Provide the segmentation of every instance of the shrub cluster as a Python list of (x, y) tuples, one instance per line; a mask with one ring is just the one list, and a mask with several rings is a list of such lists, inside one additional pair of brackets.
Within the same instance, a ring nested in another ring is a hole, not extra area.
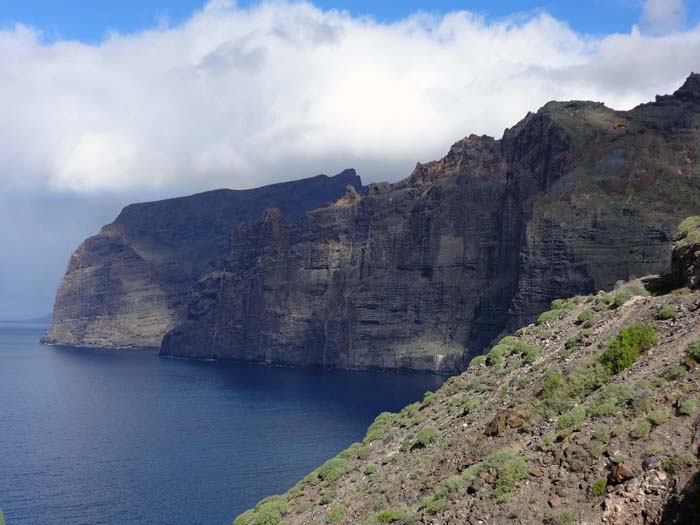
[(288, 504), (286, 499), (282, 496), (272, 496), (262, 501), (253, 509), (247, 511), (239, 516), (234, 520), (233, 525), (278, 525), (282, 523), (282, 519), (288, 512)]
[(660, 308), (658, 315), (658, 319), (663, 320), (668, 320), (672, 319), (676, 316), (678, 312), (678, 308), (674, 305), (665, 305)]
[(600, 361), (610, 374), (616, 374), (620, 372), (633, 364), (641, 354), (647, 351), (655, 345), (658, 340), (655, 326), (648, 324), (639, 322), (621, 330), (619, 334), (610, 342), (607, 349), (600, 357)]

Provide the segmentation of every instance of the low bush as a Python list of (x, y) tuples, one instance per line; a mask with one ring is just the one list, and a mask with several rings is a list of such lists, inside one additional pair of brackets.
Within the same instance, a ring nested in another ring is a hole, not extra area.
[(673, 454), (664, 462), (663, 467), (665, 471), (672, 475), (676, 475), (685, 468), (692, 467), (697, 465), (697, 458), (690, 453), (684, 453), (680, 454)]
[(678, 414), (682, 416), (689, 416), (694, 414), (697, 410), (697, 401), (690, 399), (688, 399), (681, 402), (678, 407)]
[(560, 430), (572, 428), (576, 427), (584, 421), (586, 417), (586, 409), (584, 405), (579, 405), (561, 416), (559, 418), (557, 421), (557, 428)]
[(419, 431), (413, 444), (411, 448), (423, 448), (435, 441), (439, 435), (438, 429), (432, 426), (426, 426)]
[(688, 373), (688, 369), (682, 365), (678, 365), (680, 366), (675, 366), (668, 369), (663, 373), (663, 378), (668, 381), (673, 381), (679, 379), (683, 377)]
[(672, 319), (676, 316), (678, 312), (678, 308), (674, 305), (665, 305), (661, 307), (657, 316), (659, 320), (668, 320)]
[(326, 488), (321, 491), (320, 495), (319, 504), (322, 505), (326, 505), (334, 501), (336, 497), (336, 492), (330, 489)]
[(539, 339), (548, 339), (552, 336), (552, 332), (553, 331), (542, 328), (537, 331), (536, 336)]
[(694, 341), (688, 344), (686, 351), (687, 356), (689, 361), (693, 364), (700, 364), (700, 340)]
[(377, 522), (383, 524), (392, 523), (400, 521), (403, 517), (403, 512), (396, 510), (383, 510), (376, 514), (375, 518)]
[(595, 314), (595, 312), (591, 309), (586, 309), (581, 312), (577, 318), (577, 323), (579, 324), (583, 324), (590, 320), (594, 318)]
[(558, 318), (562, 315), (563, 311), (558, 309), (554, 309), (541, 313), (536, 321), (536, 324), (542, 324), (548, 321)]
[(489, 366), (496, 366), (501, 364), (506, 354), (510, 350), (510, 346), (503, 344), (499, 343), (492, 348), (489, 352), (486, 357), (486, 364)]
[(641, 421), (634, 425), (630, 431), (630, 436), (635, 439), (640, 439), (645, 437), (651, 432), (652, 426), (651, 422), (645, 419)]
[(634, 363), (642, 353), (646, 352), (656, 344), (658, 340), (655, 326), (648, 324), (639, 322), (622, 329), (618, 335), (609, 343), (608, 347), (600, 357), (600, 361), (611, 374), (617, 374)]
[(665, 447), (658, 443), (654, 442), (645, 447), (644, 451), (646, 455), (650, 456), (654, 456), (661, 455), (665, 453)]
[(647, 415), (647, 420), (655, 426), (658, 426), (668, 421), (669, 417), (668, 413), (664, 410), (654, 410)]
[(601, 297), (597, 298), (594, 304), (593, 308), (595, 312), (600, 312), (609, 308), (611, 304), (613, 304), (614, 300), (614, 296), (612, 294), (608, 294)]
[(368, 464), (364, 469), (364, 471), (363, 471), (365, 475), (370, 475), (376, 473), (377, 469), (376, 465), (372, 464)]
[(608, 442), (612, 435), (611, 429), (607, 427), (600, 427), (595, 430), (592, 434), (593, 439), (602, 442)]
[(524, 357), (525, 362), (528, 364), (532, 364), (535, 360), (539, 352), (539, 348), (533, 345), (527, 343), (523, 341), (517, 341), (514, 347), (514, 351), (518, 354)]
[(599, 497), (603, 495), (605, 491), (607, 484), (607, 478), (601, 478), (594, 483), (590, 486), (588, 491), (590, 496), (595, 497)]
[(396, 421), (397, 415), (389, 412), (383, 412), (377, 416), (374, 421), (369, 427), (364, 440), (365, 443), (376, 441), (384, 437), (395, 421)]
[(528, 477), (530, 471), (528, 463), (524, 458), (517, 457), (512, 459), (505, 461), (498, 471), (498, 475), (495, 484), (495, 495), (499, 501), (504, 502), (510, 498), (517, 488), (520, 481)]
[(234, 520), (233, 525), (280, 525), (284, 516), (288, 513), (288, 504), (286, 499), (282, 496), (272, 496), (262, 501), (254, 508), (240, 515)]
[(334, 504), (331, 508), (326, 518), (326, 522), (332, 523), (341, 520), (344, 516), (346, 511), (346, 507), (341, 504)]
[(619, 308), (629, 301), (634, 295), (632, 291), (628, 289), (625, 289), (614, 295), (613, 304), (614, 308)]
[(486, 356), (482, 355), (481, 355), (474, 357), (470, 362), (469, 367), (475, 367), (485, 362), (486, 358)]
[(317, 475), (320, 480), (329, 483), (335, 481), (349, 471), (351, 467), (347, 460), (336, 457), (325, 462), (318, 470)]

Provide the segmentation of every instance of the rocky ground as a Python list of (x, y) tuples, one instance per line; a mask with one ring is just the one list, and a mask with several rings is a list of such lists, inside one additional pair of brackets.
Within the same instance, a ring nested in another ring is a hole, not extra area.
[[(604, 524), (697, 523), (700, 516), (698, 453), (700, 440), (700, 293), (665, 278), (644, 278), (619, 283), (614, 291), (556, 301), (536, 322), (501, 340), (484, 356), (474, 358), (467, 371), (448, 380), (442, 388), (396, 414), (382, 413), (368, 430), (366, 437), (312, 472), (286, 494), (269, 498), (235, 520), (235, 525), (319, 524), (499, 524), (503, 523)], [(692, 261), (700, 252), (700, 243), (689, 249), (681, 237), (678, 246), (695, 257), (674, 257), (675, 274), (681, 261)]]

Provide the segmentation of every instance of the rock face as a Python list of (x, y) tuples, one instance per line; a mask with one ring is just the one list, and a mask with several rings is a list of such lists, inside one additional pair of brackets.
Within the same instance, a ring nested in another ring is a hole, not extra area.
[(691, 288), (700, 288), (700, 217), (690, 217), (684, 221), (680, 226), (676, 242), (673, 249), (672, 264), (672, 271), (674, 279), (677, 285), (682, 286), (687, 286)]
[(254, 219), (269, 207), (276, 207), (290, 220), (299, 220), (306, 211), (334, 201), (343, 194), (348, 185), (362, 192), (361, 180), (352, 169), (332, 177), (322, 176), (250, 190), (216, 190), (187, 197), (127, 206), (113, 223), (103, 227), (99, 234), (86, 240), (72, 256), (56, 297), (52, 326), (42, 339), (43, 343), (93, 347), (159, 347), (164, 333), (185, 318), (191, 287), (208, 267), (215, 267), (226, 252), (232, 228), (241, 221)]
[(365, 196), (351, 190), (334, 204), (309, 212), (297, 223), (275, 210), (267, 210), (257, 221), (239, 225), (233, 235), (226, 259), (196, 283), (186, 320), (169, 332), (162, 342), (161, 355), (246, 359), (265, 362), (357, 368), (400, 368), (446, 372), (458, 370), (499, 334), (529, 322), (553, 299), (611, 287), (618, 279), (666, 271), (676, 227), (684, 217), (700, 212), (700, 75), (694, 75), (674, 94), (623, 113), (593, 102), (551, 102), (504, 133), (502, 140), (472, 135), (456, 143), (442, 160), (418, 165), (410, 177), (396, 184), (371, 184)]

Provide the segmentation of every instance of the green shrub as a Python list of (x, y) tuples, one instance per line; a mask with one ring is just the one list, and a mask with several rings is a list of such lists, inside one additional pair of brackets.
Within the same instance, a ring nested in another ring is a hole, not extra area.
[(514, 351), (518, 354), (524, 357), (526, 364), (532, 364), (535, 360), (539, 352), (539, 348), (524, 341), (520, 340), (515, 343), (514, 347)]
[(426, 426), (420, 430), (416, 436), (415, 442), (411, 448), (423, 448), (436, 440), (439, 435), (438, 429), (432, 426)]
[(325, 482), (330, 483), (338, 479), (350, 470), (351, 467), (347, 460), (340, 458), (332, 458), (324, 463), (318, 470), (318, 475), (319, 479)]
[(469, 367), (475, 367), (485, 362), (486, 358), (486, 356), (482, 355), (481, 355), (474, 357), (470, 362)]
[(235, 519), (233, 525), (280, 525), (284, 516), (288, 513), (288, 504), (286, 500), (283, 496), (272, 496), (260, 502), (256, 507), (242, 514)]
[(580, 324), (586, 323), (588, 321), (593, 319), (595, 315), (595, 312), (591, 309), (589, 308), (582, 311), (577, 318), (577, 323)]
[(389, 412), (383, 412), (378, 415), (370, 426), (364, 439), (365, 443), (376, 441), (384, 437), (387, 432), (396, 420), (397, 415)]
[(498, 475), (495, 484), (495, 494), (498, 500), (503, 502), (508, 500), (518, 487), (518, 482), (528, 477), (530, 471), (528, 463), (524, 458), (518, 457), (505, 461), (498, 471)]
[(554, 309), (541, 313), (536, 321), (536, 324), (542, 324), (548, 321), (558, 318), (562, 315), (562, 311), (558, 309)]
[(309, 501), (304, 501), (297, 507), (296, 512), (298, 514), (302, 514), (306, 512), (312, 508), (313, 506), (311, 502)]
[(320, 495), (319, 504), (322, 505), (326, 505), (332, 502), (336, 497), (336, 492), (330, 489), (326, 488), (321, 491)]
[(673, 454), (664, 462), (663, 467), (665, 471), (672, 475), (677, 474), (685, 468), (695, 466), (697, 463), (697, 458), (690, 453), (684, 453), (680, 454)]
[(515, 345), (518, 341), (517, 337), (511, 336), (505, 336), (497, 343), (500, 345), (511, 346)]
[(490, 350), (486, 357), (486, 364), (489, 366), (495, 366), (500, 365), (503, 361), (505, 355), (510, 349), (509, 345), (504, 345), (499, 343)]
[(663, 373), (663, 378), (668, 381), (673, 381), (679, 379), (683, 377), (688, 373), (688, 369), (684, 366), (680, 365), (676, 366), (670, 368)]
[(687, 345), (686, 353), (690, 362), (696, 364), (700, 363), (700, 340), (691, 342)]
[(678, 407), (678, 414), (682, 416), (689, 416), (693, 414), (697, 411), (697, 402), (691, 399), (687, 399), (680, 403)]
[(563, 510), (554, 515), (545, 518), (546, 525), (575, 525), (576, 521), (575, 515), (572, 511), (568, 510)]
[(644, 451), (646, 455), (650, 456), (654, 456), (661, 455), (665, 453), (665, 448), (658, 443), (655, 442), (650, 444), (646, 447)]
[(572, 428), (577, 426), (585, 420), (586, 414), (586, 409), (584, 405), (579, 405), (574, 408), (568, 412), (559, 417), (557, 421), (557, 427), (559, 430)]
[(658, 319), (663, 320), (668, 320), (672, 319), (677, 315), (678, 311), (677, 306), (668, 304), (670, 305), (664, 305), (659, 311), (658, 315)]
[(584, 339), (584, 336), (580, 333), (577, 334), (568, 338), (565, 343), (565, 347), (567, 350), (571, 350), (578, 346)]
[(612, 432), (610, 428), (606, 427), (599, 427), (592, 433), (592, 437), (596, 440), (603, 442), (608, 442), (612, 436)]
[(552, 336), (552, 332), (553, 331), (542, 328), (537, 331), (536, 336), (539, 339), (548, 339)]
[(580, 365), (571, 372), (566, 383), (567, 389), (569, 396), (578, 398), (583, 397), (596, 390), (605, 384), (609, 378), (609, 374), (606, 368), (599, 362), (595, 359), (591, 358), (582, 361)]
[(652, 325), (638, 322), (628, 327), (622, 329), (618, 335), (609, 344), (607, 349), (600, 357), (601, 362), (611, 374), (617, 374), (634, 363), (640, 355), (654, 346), (658, 340), (655, 327)]
[(376, 465), (372, 464), (368, 464), (364, 469), (364, 471), (363, 471), (365, 475), (370, 475), (376, 473), (377, 469)]
[(658, 426), (668, 421), (669, 415), (665, 410), (657, 410), (650, 412), (647, 416), (647, 420), (655, 426)]
[(549, 399), (553, 397), (562, 389), (563, 385), (563, 376), (559, 372), (548, 374), (543, 383), (542, 388), (538, 394), (538, 398), (545, 400)]
[(589, 487), (589, 495), (593, 497), (599, 497), (603, 495), (605, 491), (607, 484), (607, 480), (608, 479), (604, 478), (599, 479)]
[(640, 439), (647, 436), (651, 432), (652, 426), (651, 422), (645, 419), (641, 421), (634, 425), (630, 431), (630, 436), (635, 439)]
[(396, 510), (384, 510), (375, 515), (375, 519), (380, 523), (384, 524), (389, 523), (393, 523), (401, 520), (403, 516), (403, 512)]
[(331, 508), (325, 520), (330, 523), (335, 522), (341, 520), (344, 516), (346, 511), (346, 507), (341, 504), (334, 504)]
[(597, 298), (595, 302), (593, 307), (594, 311), (599, 312), (608, 309), (614, 300), (614, 295), (608, 294), (601, 297)]
[(613, 304), (614, 308), (619, 308), (629, 301), (634, 295), (632, 291), (628, 289), (625, 289), (614, 295)]

